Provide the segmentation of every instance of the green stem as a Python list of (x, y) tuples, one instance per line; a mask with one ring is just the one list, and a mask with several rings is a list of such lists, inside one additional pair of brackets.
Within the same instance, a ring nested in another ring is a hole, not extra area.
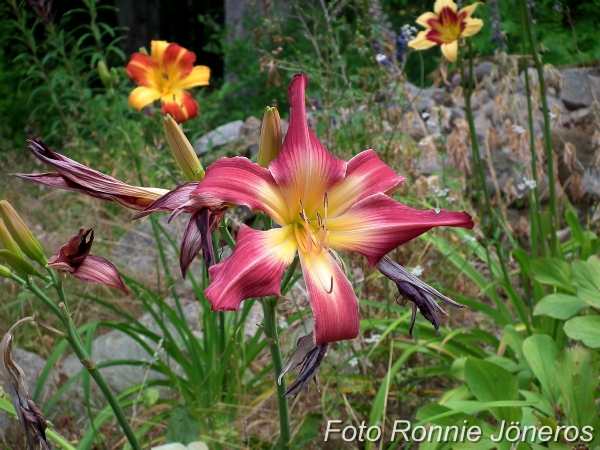
[(549, 185), (550, 207), (554, 222), (558, 220), (555, 190), (553, 154), (551, 135), (551, 128), (548, 105), (546, 97), (546, 90), (542, 64), (540, 59), (536, 37), (531, 26), (531, 21), (529, 13), (527, 9), (526, 0), (519, 0), (525, 31), (529, 42), (531, 53), (534, 59), (537, 72), (542, 103), (542, 107), (544, 119), (544, 133)]
[[(538, 244), (538, 238), (541, 234), (542, 228), (541, 226), (539, 190), (537, 183), (538, 178), (537, 173), (537, 156), (535, 148), (535, 140), (533, 118), (533, 110), (531, 98), (531, 92), (528, 69), (528, 63), (526, 58), (524, 64), (524, 72), (528, 112), (528, 121), (530, 133), (531, 170), (533, 179), (537, 185), (531, 190), (532, 194), (530, 197), (530, 210), (531, 232), (531, 242), (533, 255), (536, 259), (539, 255)], [(542, 243), (542, 252), (545, 256), (545, 248), (543, 240)]]
[(112, 391), (88, 353), (77, 331), (74, 323), (71, 318), (68, 308), (63, 283), (54, 277), (54, 285), (61, 302), (59, 311), (67, 329), (67, 339), (73, 350), (87, 371), (95, 381), (107, 401), (112, 408), (113, 412), (133, 450), (143, 450), (129, 424), (122, 409)]
[(262, 302), (264, 314), (264, 328), (268, 338), (267, 340), (273, 363), (273, 370), (275, 377), (280, 424), (280, 450), (285, 450), (290, 448), (291, 433), (288, 401), (285, 396), (286, 386), (285, 379), (282, 379), (281, 384), (277, 383), (277, 379), (283, 370), (283, 360), (277, 331), (276, 310), (277, 297), (263, 298)]
[(473, 91), (473, 79), (474, 75), (472, 47), (471, 39), (469, 37), (467, 40), (469, 63), (469, 80), (464, 91), (466, 113), (468, 121), (474, 162), (475, 166), (476, 176), (479, 186), (484, 195), (486, 210), (491, 220), (493, 214), (490, 197), (485, 180), (485, 172), (478, 144), (471, 103), (471, 95)]

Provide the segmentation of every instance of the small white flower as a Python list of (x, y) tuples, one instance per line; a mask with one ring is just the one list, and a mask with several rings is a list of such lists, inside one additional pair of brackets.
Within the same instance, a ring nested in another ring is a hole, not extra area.
[(550, 118), (553, 119), (557, 118), (558, 116), (555, 114), (550, 112), (549, 115)]
[(284, 320), (283, 320), (279, 322), (279, 328), (283, 330), (289, 327), (289, 324)]
[(530, 179), (523, 177), (523, 182), (528, 189), (532, 190), (536, 188), (537, 187), (537, 183), (536, 180)]
[(449, 193), (449, 189), (447, 188), (436, 188), (434, 192), (437, 197), (447, 197)]
[(450, 203), (454, 203), (456, 200), (456, 198), (451, 196), (447, 196), (449, 197), (446, 197), (446, 202)]
[(357, 367), (358, 365), (358, 360), (355, 356), (348, 361), (348, 364), (353, 368)]
[(422, 119), (425, 120), (429, 118), (430, 117), (430, 113), (426, 112), (423, 112), (421, 115)]
[(517, 189), (517, 190), (521, 191), (525, 189), (525, 185), (524, 183), (520, 183), (516, 185)]
[(387, 56), (383, 54), (380, 53), (375, 56), (376, 61), (379, 63), (380, 63), (384, 62), (387, 58)]
[(429, 145), (429, 140), (425, 139), (422, 139), (419, 143), (418, 145), (421, 146), (425, 146)]
[(424, 269), (422, 266), (418, 265), (408, 271), (414, 276), (419, 277), (423, 275)]
[(524, 133), (525, 131), (525, 130), (522, 126), (516, 125), (512, 125), (512, 130), (516, 133), (520, 135)]
[(364, 339), (365, 343), (370, 344), (376, 343), (380, 340), (381, 336), (381, 334), (373, 334), (369, 337)]

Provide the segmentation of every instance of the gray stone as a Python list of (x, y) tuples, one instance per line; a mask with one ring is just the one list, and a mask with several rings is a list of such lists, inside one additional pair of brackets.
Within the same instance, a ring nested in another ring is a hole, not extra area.
[(573, 110), (588, 107), (593, 103), (595, 97), (597, 100), (600, 96), (600, 83), (597, 77), (590, 75), (584, 70), (576, 68), (569, 68), (561, 71), (563, 83), (563, 88), (560, 94), (560, 98), (568, 110)]
[(240, 120), (237, 120), (221, 126), (211, 131), (194, 142), (193, 147), (197, 155), (202, 155), (214, 149), (228, 144), (238, 139), (239, 139), (244, 122)]

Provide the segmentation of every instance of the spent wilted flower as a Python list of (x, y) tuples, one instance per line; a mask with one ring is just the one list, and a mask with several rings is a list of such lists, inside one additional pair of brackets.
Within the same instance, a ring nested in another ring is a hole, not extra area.
[(92, 246), (94, 237), (93, 230), (89, 227), (86, 231), (82, 227), (78, 234), (71, 238), (68, 243), (61, 247), (49, 260), (46, 267), (57, 271), (66, 272), (83, 281), (103, 284), (115, 288), (128, 295), (128, 291), (115, 266), (105, 259), (100, 257), (89, 254)]
[(284, 394), (287, 398), (295, 397), (301, 392), (308, 387), (310, 381), (314, 380), (318, 391), (319, 389), (319, 383), (317, 375), (319, 368), (328, 349), (328, 343), (314, 345), (313, 331), (297, 340), (296, 348), (284, 366), (281, 373), (278, 378), (278, 383), (281, 384), (281, 381), (286, 373), (301, 365), (301, 369), (297, 378), (290, 386)]
[(205, 292), (214, 309), (219, 311), (236, 310), (244, 299), (280, 294), (280, 281), (284, 272), (298, 253), (315, 319), (314, 345), (355, 338), (359, 331), (359, 314), (358, 301), (352, 285), (342, 270), (342, 261), (335, 251), (352, 251), (365, 255), (372, 267), (390, 251), (436, 226), (474, 227), (468, 213), (441, 210), (417, 211), (388, 196), (405, 180), (381, 161), (374, 150), (365, 150), (347, 163), (328, 152), (308, 126), (305, 105), (305, 90), (309, 80), (298, 74), (291, 82), (289, 90), (291, 106), (290, 125), (278, 157), (265, 169), (243, 157), (222, 158), (207, 168), (205, 178), (190, 195), (188, 206), (198, 209), (214, 206), (221, 208), (227, 203), (243, 205), (268, 214), (279, 227), (264, 231), (258, 231), (242, 225), (237, 236), (237, 243), (231, 256), (209, 269), (211, 284)]
[(481, 30), (483, 24), (482, 20), (471, 17), (477, 6), (484, 4), (481, 2), (476, 2), (459, 10), (455, 2), (451, 0), (436, 0), (434, 7), (434, 12), (426, 12), (417, 18), (416, 23), (426, 28), (426, 29), (418, 33), (415, 39), (409, 42), (408, 46), (417, 50), (422, 50), (441, 45), (441, 49), (446, 59), (452, 62), (456, 61), (458, 50), (458, 41), (462, 38), (472, 36)]
[(391, 260), (389, 257), (385, 256), (378, 262), (377, 266), (381, 273), (395, 283), (400, 293), (404, 299), (413, 303), (411, 322), (409, 333), (411, 337), (415, 322), (417, 309), (434, 327), (437, 335), (439, 324), (436, 313), (447, 315), (433, 299), (437, 299), (450, 306), (458, 308), (465, 308), (465, 306), (455, 302), (424, 282), (400, 265)]
[(185, 90), (198, 86), (209, 85), (210, 69), (206, 66), (194, 66), (196, 55), (177, 44), (164, 41), (151, 41), (151, 55), (140, 53), (133, 54), (130, 61), (125, 70), (128, 74), (139, 86), (132, 91), (129, 97), (129, 103), (133, 108), (140, 110), (156, 100), (161, 100), (163, 114), (169, 114), (180, 124), (198, 115), (198, 105), (191, 94)]
[(163, 195), (170, 191), (157, 188), (148, 188), (128, 185), (114, 178), (97, 171), (55, 152), (46, 146), (40, 139), (39, 141), (29, 141), (29, 147), (35, 157), (43, 163), (56, 171), (56, 173), (26, 174), (14, 174), (14, 176), (44, 185), (82, 193), (93, 197), (116, 202), (130, 209), (141, 210)]
[(0, 374), (4, 381), (3, 388), (10, 398), (15, 410), (20, 423), (23, 429), (28, 443), (27, 450), (51, 450), (47, 443), (45, 432), (47, 425), (42, 413), (33, 400), (31, 395), (28, 389), (26, 377), (22, 369), (13, 361), (12, 356), (14, 337), (13, 333), (18, 326), (26, 322), (37, 320), (32, 317), (27, 317), (14, 324), (4, 336), (0, 344)]

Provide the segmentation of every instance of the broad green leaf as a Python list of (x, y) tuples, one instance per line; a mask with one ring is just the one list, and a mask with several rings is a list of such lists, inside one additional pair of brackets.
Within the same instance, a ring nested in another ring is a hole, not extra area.
[(580, 347), (576, 347), (572, 349), (566, 349), (559, 353), (555, 360), (555, 366), (557, 379), (562, 393), (561, 401), (563, 402), (565, 416), (581, 429), (583, 426), (587, 425), (599, 415), (594, 400), (594, 392), (597, 385), (597, 376), (590, 367), (591, 357), (589, 350)]
[(559, 395), (559, 387), (556, 380), (554, 361), (559, 352), (559, 350), (554, 341), (549, 335), (534, 335), (527, 338), (523, 344), (523, 351), (526, 359), (534, 374), (539, 381), (542, 387), (542, 392), (549, 396), (555, 403)]
[(576, 292), (575, 286), (571, 283), (571, 268), (567, 262), (559, 258), (548, 257), (532, 262), (531, 267), (534, 277), (540, 283), (558, 287), (563, 289), (571, 293), (575, 294)]
[(540, 393), (527, 390), (520, 390), (521, 395), (528, 401), (533, 402), (534, 408), (540, 411), (546, 415), (552, 417), (555, 415), (555, 411), (551, 403), (551, 399), (548, 397)]
[(188, 415), (187, 407), (180, 405), (174, 408), (167, 427), (167, 442), (180, 442), (186, 444), (194, 441), (198, 439), (200, 428), (199, 422)]
[(502, 341), (506, 343), (512, 350), (522, 363), (524, 358), (522, 350), (523, 338), (513, 325), (508, 325), (504, 327)]
[(572, 270), (572, 280), (577, 288), (577, 296), (589, 305), (597, 309), (600, 309), (600, 261), (597, 256), (592, 256), (586, 261), (578, 261), (573, 263)]
[(579, 340), (589, 347), (594, 348), (600, 348), (600, 316), (578, 316), (580, 317), (575, 317), (567, 321), (564, 326), (564, 330), (568, 337), (572, 339)]
[[(507, 400), (518, 400), (518, 386), (516, 377), (511, 374), (507, 371), (493, 363), (468, 356), (464, 369), (465, 380), (477, 399), (482, 402), (487, 402)], [(499, 421), (503, 420), (512, 421), (519, 421), (521, 417), (521, 410), (517, 408), (489, 408), (492, 415)]]
[(572, 295), (564, 294), (550, 294), (541, 299), (534, 309), (534, 316), (545, 315), (558, 319), (565, 320), (571, 318), (588, 305), (577, 297)]

